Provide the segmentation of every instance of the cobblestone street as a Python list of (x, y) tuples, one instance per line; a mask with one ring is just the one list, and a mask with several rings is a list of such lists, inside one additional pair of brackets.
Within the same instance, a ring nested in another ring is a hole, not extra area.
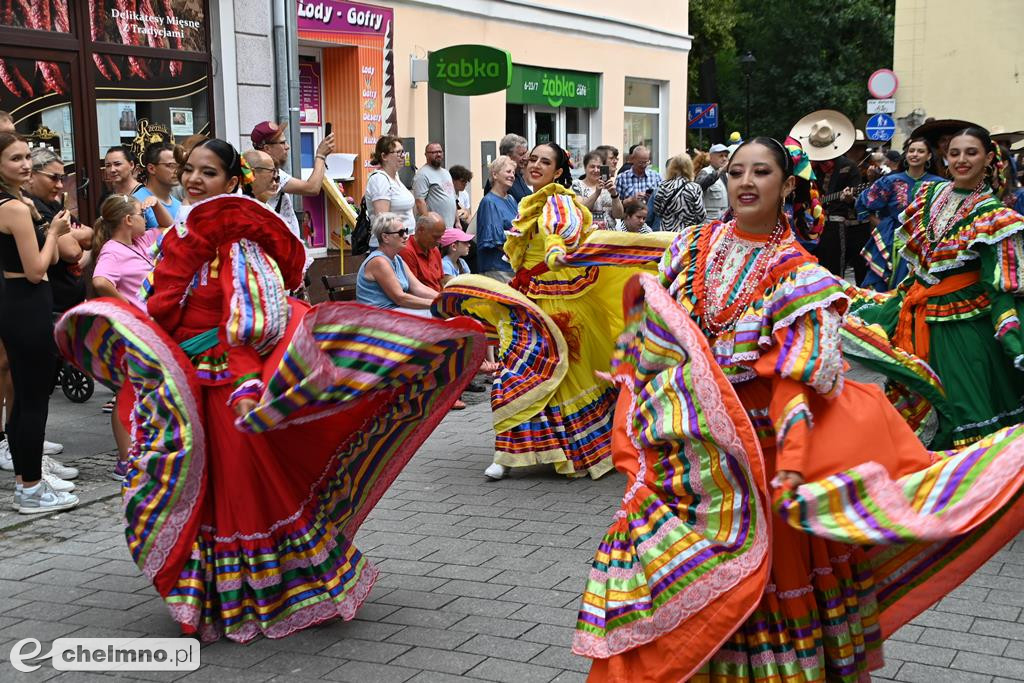
[[(202, 648), (202, 667), (194, 673), (127, 673), (141, 680), (230, 681), (410, 681), (436, 683), (458, 680), (514, 681), (518, 683), (583, 680), (589, 664), (569, 650), (577, 606), (595, 545), (615, 511), (623, 480), (617, 473), (599, 481), (563, 479), (544, 467), (491, 484), (481, 475), (490, 458), (492, 435), (487, 404), (478, 402), (448, 416), (370, 515), (356, 543), (380, 567), (380, 581), (353, 622), (334, 622), (276, 641), (261, 639), (246, 646), (224, 641)], [(47, 662), (36, 673), (18, 674), (7, 660), (14, 642), (32, 636), (44, 642), (60, 637), (176, 637), (177, 629), (154, 590), (131, 561), (122, 535), (116, 484), (105, 475), (111, 467), (109, 417), (99, 410), (108, 393), (102, 390), (87, 404), (73, 405), (56, 395), (52, 401), (49, 438), (65, 443), (64, 462), (82, 467), (83, 508), (53, 517), (27, 521), (6, 510), (0, 513), (0, 553), (0, 681), (100, 680), (104, 674), (56, 672)], [(944, 601), (896, 634), (886, 644), (888, 666), (873, 680), (974, 682), (1024, 680), (1024, 539), (1017, 539)]]

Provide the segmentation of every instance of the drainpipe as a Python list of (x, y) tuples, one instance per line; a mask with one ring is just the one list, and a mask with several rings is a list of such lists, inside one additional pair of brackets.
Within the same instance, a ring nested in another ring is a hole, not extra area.
[[(273, 0), (273, 37), (275, 60), (276, 106), (276, 120), (288, 122), (287, 134), (291, 150), (288, 171), (297, 176), (301, 175), (301, 160), (299, 107), (297, 12), (297, 0)], [(299, 197), (292, 197), (294, 202)], [(297, 211), (302, 206), (296, 206)]]

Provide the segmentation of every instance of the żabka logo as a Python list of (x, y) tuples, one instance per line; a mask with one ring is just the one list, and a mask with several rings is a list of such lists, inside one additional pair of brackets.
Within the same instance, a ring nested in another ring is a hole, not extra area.
[(10, 652), (10, 664), (19, 672), (30, 673), (40, 668), (41, 664), (29, 664), (28, 661), (50, 659), (53, 669), (60, 671), (194, 671), (200, 667), (200, 645), (198, 641), (190, 638), (60, 638), (55, 640), (51, 651), (41, 656), (42, 646), (38, 639), (26, 638), (15, 643)]
[(428, 80), (430, 87), (440, 91), (458, 95), (477, 95), (500, 91), (509, 87), (511, 76), (511, 57), (509, 53), (489, 46), (473, 45), (457, 45), (430, 52), (428, 59)]
[(475, 57), (473, 60), (464, 59), (454, 62), (446, 62), (442, 59), (437, 60), (435, 77), (439, 80), (444, 80), (456, 87), (468, 87), (479, 78), (498, 78), (500, 74), (500, 65), (495, 62), (483, 62)]

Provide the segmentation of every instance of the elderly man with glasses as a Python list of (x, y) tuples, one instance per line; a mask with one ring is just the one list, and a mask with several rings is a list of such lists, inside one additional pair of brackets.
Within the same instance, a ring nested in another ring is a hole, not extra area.
[(245, 152), (243, 156), (253, 171), (253, 181), (250, 188), (253, 197), (266, 204), (273, 210), (274, 208), (270, 201), (277, 197), (280, 186), (280, 173), (270, 155), (262, 151), (253, 149)]
[(662, 178), (658, 172), (650, 170), (651, 154), (649, 149), (642, 145), (634, 148), (630, 157), (631, 165), (617, 176), (615, 182), (616, 190), (623, 201), (636, 197), (646, 203), (648, 199), (662, 182)]

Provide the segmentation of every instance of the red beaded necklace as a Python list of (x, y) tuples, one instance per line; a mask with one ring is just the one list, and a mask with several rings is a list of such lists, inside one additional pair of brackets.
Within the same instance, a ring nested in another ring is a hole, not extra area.
[[(744, 279), (740, 290), (732, 304), (728, 303), (729, 293), (728, 288), (721, 296), (721, 301), (716, 301), (714, 293), (720, 291), (725, 283), (726, 276), (724, 266), (737, 241), (733, 222), (722, 227), (727, 232), (717, 245), (713, 248), (705, 278), (705, 284), (701, 299), (703, 312), (702, 325), (712, 336), (718, 336), (723, 332), (732, 329), (749, 306), (753, 299), (773, 260), (774, 255), (786, 232), (786, 225), (780, 221), (774, 228), (758, 254), (753, 265)], [(732, 309), (725, 320), (720, 320), (723, 313), (727, 313)]]

